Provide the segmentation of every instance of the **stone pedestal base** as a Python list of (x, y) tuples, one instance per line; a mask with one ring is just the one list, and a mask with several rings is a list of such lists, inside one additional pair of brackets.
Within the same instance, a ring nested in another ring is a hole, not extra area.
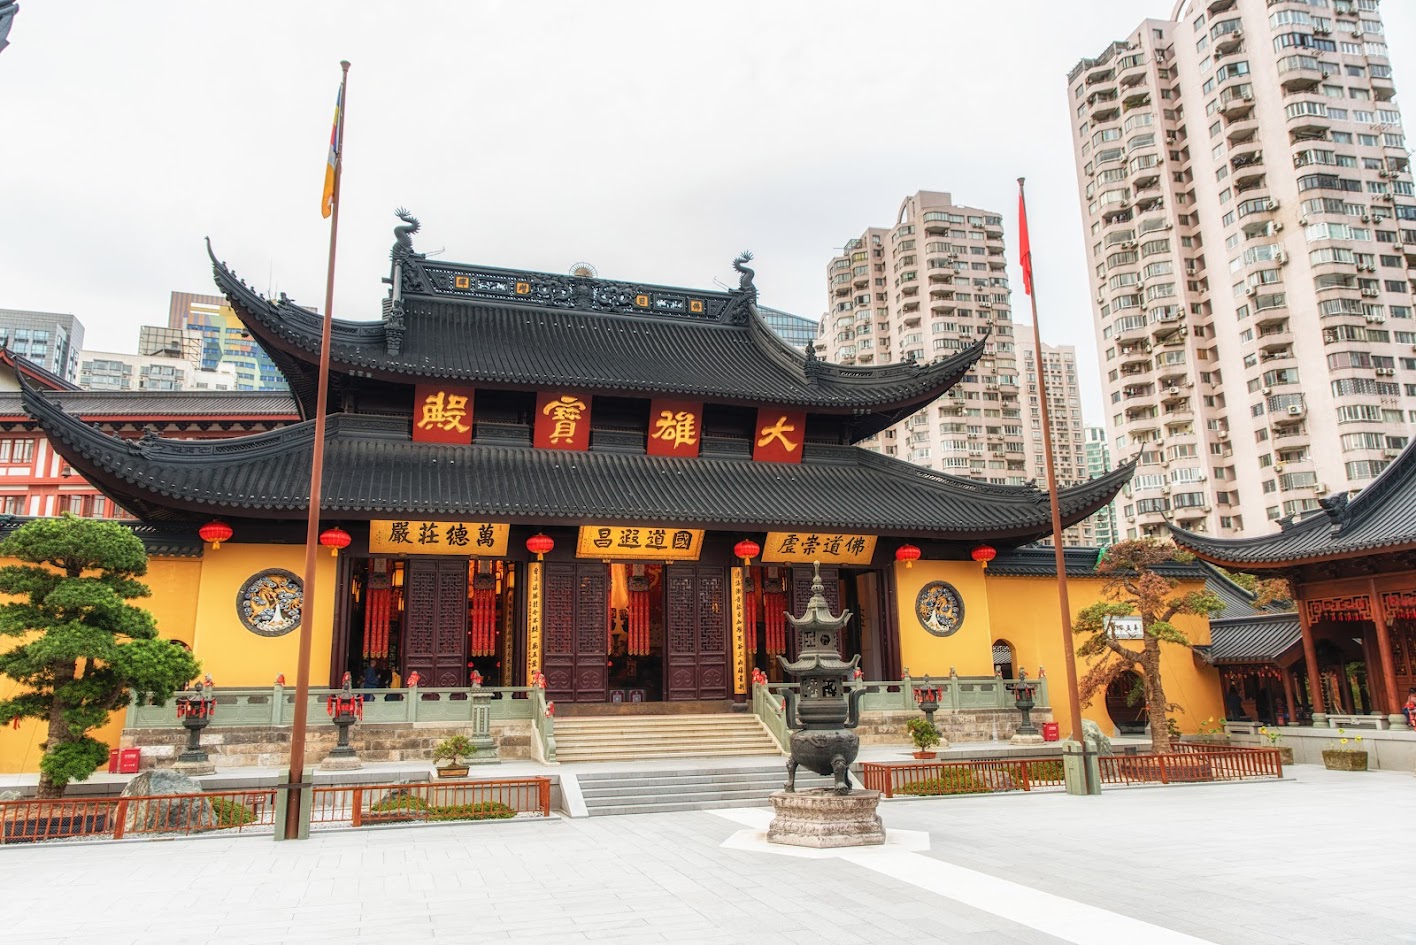
[(770, 825), (767, 838), (770, 843), (817, 848), (847, 847), (884, 844), (886, 838), (883, 825), (876, 811), (881, 796), (878, 791), (856, 790), (844, 796), (825, 789), (790, 793), (781, 790), (770, 796), (775, 815)]
[(179, 760), (172, 765), (174, 771), (187, 777), (195, 777), (215, 774), (217, 769), (211, 761), (183, 761)]
[(1044, 744), (1044, 738), (1039, 734), (1024, 734), (1020, 733), (1013, 735), (1010, 739), (1010, 744), (1015, 745), (1040, 745)]
[(319, 765), (319, 771), (348, 771), (362, 769), (362, 762), (358, 755), (352, 752), (346, 755), (340, 755), (332, 752)]

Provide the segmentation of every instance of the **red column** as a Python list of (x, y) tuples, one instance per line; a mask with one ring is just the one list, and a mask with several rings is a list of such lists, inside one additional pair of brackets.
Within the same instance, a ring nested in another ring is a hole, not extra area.
[(1307, 601), (1300, 597), (1297, 601), (1305, 664), (1310, 688), (1311, 708), (1314, 714), (1325, 714), (1326, 710), (1314, 639), (1306, 605)]
[(1369, 592), (1381, 666), (1381, 671), (1387, 714), (1394, 716), (1399, 715), (1401, 707), (1398, 694), (1390, 631), (1379, 592), (1377, 591), (1374, 579), (1369, 579)]
[(1291, 671), (1287, 668), (1281, 669), (1284, 691), (1287, 707), (1287, 717), (1290, 722), (1296, 722), (1296, 710), (1293, 679)]

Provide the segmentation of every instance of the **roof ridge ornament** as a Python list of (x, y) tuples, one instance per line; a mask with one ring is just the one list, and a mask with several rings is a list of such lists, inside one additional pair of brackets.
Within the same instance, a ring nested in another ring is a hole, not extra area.
[(757, 297), (757, 290), (754, 284), (755, 270), (745, 265), (754, 258), (753, 252), (744, 249), (733, 261), (733, 267), (740, 275), (738, 291), (749, 294), (754, 301)]
[(397, 259), (401, 257), (406, 258), (421, 259), (425, 258), (425, 254), (416, 253), (413, 248), (412, 236), (420, 231), (421, 227), (420, 221), (405, 208), (400, 207), (394, 211), (396, 217), (403, 221), (405, 225), (394, 226), (395, 243), (391, 250), (391, 257)]

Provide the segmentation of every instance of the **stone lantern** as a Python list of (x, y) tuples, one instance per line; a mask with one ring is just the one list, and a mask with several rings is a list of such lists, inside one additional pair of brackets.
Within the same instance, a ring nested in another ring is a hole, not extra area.
[[(785, 789), (771, 796), (775, 814), (768, 833), (769, 842), (812, 847), (831, 847), (884, 843), (884, 827), (876, 813), (880, 792), (853, 790), (848, 769), (859, 752), (859, 739), (853, 730), (859, 722), (859, 702), (868, 690), (861, 686), (847, 693), (847, 681), (853, 677), (860, 658), (858, 653), (847, 662), (839, 657), (838, 637), (851, 617), (849, 611), (833, 617), (826, 602), (818, 561), (815, 568), (811, 597), (803, 616), (786, 615), (798, 633), (799, 653), (795, 663), (779, 657), (783, 670), (799, 680), (799, 693), (785, 692), (785, 721), (792, 731)], [(834, 779), (832, 787), (798, 793), (795, 788), (796, 770), (801, 766)]]

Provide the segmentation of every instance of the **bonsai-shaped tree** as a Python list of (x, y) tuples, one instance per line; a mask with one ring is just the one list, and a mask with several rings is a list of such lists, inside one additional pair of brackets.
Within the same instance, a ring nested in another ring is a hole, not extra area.
[(0, 605), (0, 635), (19, 642), (0, 656), (0, 673), (20, 683), (16, 696), (0, 701), (0, 725), (26, 717), (47, 722), (38, 792), (41, 798), (59, 798), (70, 781), (83, 781), (108, 759), (108, 746), (87, 734), (107, 723), (111, 711), (127, 702), (131, 690), (152, 693), (160, 705), (196, 675), (200, 667), (188, 651), (159, 637), (152, 613), (127, 602), (151, 593), (137, 578), (147, 572), (145, 546), (129, 529), (117, 523), (65, 516), (31, 521), (0, 542), (0, 554), (30, 563), (0, 567), (0, 592), (19, 598)]
[[(1191, 647), (1188, 637), (1171, 622), (1178, 615), (1214, 615), (1224, 608), (1221, 599), (1205, 590), (1176, 594), (1180, 582), (1155, 571), (1160, 564), (1193, 560), (1191, 556), (1167, 542), (1148, 538), (1123, 541), (1109, 547), (1095, 570), (1106, 579), (1101, 594), (1108, 599), (1085, 608), (1074, 622), (1074, 633), (1085, 638), (1076, 654), (1085, 658), (1101, 657), (1082, 678), (1078, 688), (1083, 704), (1088, 704), (1126, 671), (1139, 670), (1154, 752), (1168, 752), (1172, 741), (1166, 712), (1182, 708), (1169, 702), (1165, 694), (1161, 671), (1161, 643)], [(1137, 641), (1117, 639), (1112, 630), (1111, 618), (1138, 615), (1141, 623), (1141, 639)]]
[(941, 743), (941, 734), (937, 727), (922, 717), (915, 717), (908, 721), (906, 728), (918, 751), (926, 751)]
[(451, 762), (452, 767), (461, 767), (461, 758), (470, 758), (476, 754), (477, 749), (465, 735), (454, 735), (440, 742), (433, 750), (433, 760), (446, 760)]

